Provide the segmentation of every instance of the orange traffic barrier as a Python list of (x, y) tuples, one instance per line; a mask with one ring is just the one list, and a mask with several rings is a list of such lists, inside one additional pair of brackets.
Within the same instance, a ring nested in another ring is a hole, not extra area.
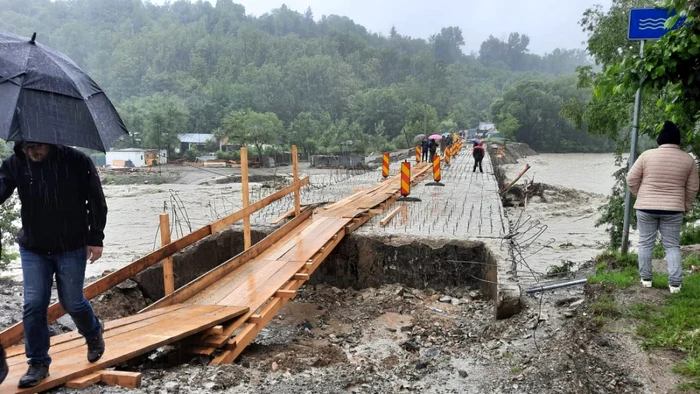
[(383, 157), (382, 176), (386, 179), (389, 175), (390, 161), (390, 154), (388, 153), (384, 153)]
[(447, 146), (445, 150), (445, 163), (448, 164), (450, 163), (451, 159), (451, 154), (453, 147), (454, 146)]
[(434, 181), (438, 184), (441, 180), (440, 158), (440, 156), (439, 155), (435, 155), (433, 159), (433, 173)]
[(416, 159), (416, 164), (420, 164), (421, 160), (421, 155), (422, 153), (421, 146), (417, 146), (416, 149), (415, 157)]
[(401, 187), (400, 191), (402, 196), (406, 197), (410, 194), (411, 182), (411, 167), (409, 161), (404, 161), (401, 166)]

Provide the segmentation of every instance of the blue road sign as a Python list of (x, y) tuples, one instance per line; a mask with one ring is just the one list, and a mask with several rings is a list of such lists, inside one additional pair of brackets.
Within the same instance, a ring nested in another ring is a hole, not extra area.
[(676, 13), (664, 8), (647, 8), (645, 9), (631, 9), (630, 14), (630, 20), (628, 32), (628, 39), (633, 40), (655, 40), (660, 38), (669, 31), (674, 30), (684, 23), (685, 18), (679, 18), (676, 24), (670, 29), (665, 29), (665, 22)]

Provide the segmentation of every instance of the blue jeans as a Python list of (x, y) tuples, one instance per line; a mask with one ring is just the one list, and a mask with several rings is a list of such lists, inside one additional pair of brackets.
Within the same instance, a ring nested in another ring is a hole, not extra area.
[(79, 249), (63, 253), (48, 255), (35, 253), (24, 248), (20, 248), (23, 277), (24, 296), (23, 319), (25, 342), (25, 351), (30, 363), (38, 362), (47, 366), (52, 362), (48, 352), (50, 346), (48, 320), (47, 312), (50, 301), (53, 278), (55, 273), (58, 295), (60, 304), (72, 318), (77, 327), (80, 334), (87, 338), (97, 337), (100, 333), (100, 324), (94, 313), (92, 306), (83, 294), (84, 277), (87, 261), (87, 252), (85, 247)]
[(666, 253), (666, 260), (668, 268), (669, 278), (668, 283), (673, 286), (680, 286), (682, 279), (682, 258), (679, 244), (681, 228), (684, 216), (682, 213), (674, 214), (651, 214), (637, 210), (636, 214), (639, 237), (638, 257), (640, 277), (644, 280), (651, 280), (653, 275), (652, 270), (652, 263), (653, 251), (657, 238), (657, 233), (661, 234), (662, 245)]

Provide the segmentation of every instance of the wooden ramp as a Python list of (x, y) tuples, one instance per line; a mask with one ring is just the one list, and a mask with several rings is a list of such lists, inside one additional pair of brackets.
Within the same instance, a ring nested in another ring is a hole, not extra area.
[(235, 318), (248, 311), (248, 307), (229, 306), (181, 305), (181, 304), (105, 323), (105, 335), (106, 351), (101, 360), (93, 364), (89, 363), (86, 359), (87, 350), (84, 339), (76, 333), (68, 333), (52, 337), (50, 353), (53, 360), (50, 369), (50, 376), (33, 389), (18, 390), (17, 385), (18, 380), (26, 371), (26, 360), (22, 344), (8, 349), (8, 363), (10, 367), (10, 374), (0, 388), (0, 393), (35, 393), (62, 385), (72, 380), (115, 365), (156, 349), (161, 346), (175, 342)]
[[(292, 192), (296, 193), (294, 218), (255, 245), (248, 245), (243, 252), (168, 295), (136, 315), (107, 323), (105, 333), (106, 353), (98, 363), (91, 364), (86, 361), (86, 348), (83, 337), (74, 332), (51, 338), (51, 376), (35, 389), (19, 391), (16, 387), (19, 377), (27, 370), (23, 346), (10, 347), (8, 351), (10, 374), (0, 389), (0, 393), (37, 392), (68, 383), (73, 388), (100, 381), (101, 371), (167, 344), (180, 342), (190, 353), (214, 356), (213, 364), (231, 363), (270, 321), (286, 302), (295, 296), (296, 292), (345, 236), (358, 228), (372, 217), (384, 213), (400, 195), (400, 174), (326, 207), (301, 209), (298, 199), (299, 189), (308, 183), (308, 178), (299, 181), (296, 172), (294, 184), (250, 206), (244, 203), (244, 209), (168, 244), (152, 253), (85, 287), (86, 297), (92, 298), (159, 261), (167, 258), (181, 249), (240, 220), (245, 219), (252, 213)], [(16, 343), (21, 337), (23, 326), (19, 323), (0, 333), (2, 343)], [(431, 174), (431, 165), (424, 163), (413, 167), (411, 183), (415, 184)], [(49, 307), (49, 321), (54, 321), (64, 313), (58, 304)], [(249, 220), (245, 226), (244, 238), (250, 237)]]

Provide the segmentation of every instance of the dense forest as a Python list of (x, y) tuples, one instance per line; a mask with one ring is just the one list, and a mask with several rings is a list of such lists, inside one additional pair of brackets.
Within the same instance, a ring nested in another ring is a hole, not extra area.
[(38, 41), (66, 54), (91, 75), (112, 99), (132, 133), (120, 146), (175, 147), (179, 133), (214, 133), (245, 144), (297, 144), (306, 153), (333, 152), (350, 145), (370, 152), (404, 147), (417, 133), (475, 128), (479, 121), (494, 121), (505, 134), (541, 151), (560, 152), (609, 150), (610, 145), (574, 127), (565, 115), (567, 107), (583, 106), (590, 98), (590, 91), (576, 89), (576, 79), (572, 77), (577, 66), (589, 64), (584, 50), (556, 49), (542, 56), (528, 52), (529, 37), (514, 32), (504, 41), (492, 36), (481, 44), (479, 54), (463, 54), (466, 38), (458, 26), (444, 27), (427, 39), (407, 37), (389, 25), (386, 34), (371, 32), (346, 17), (333, 15), (317, 18), (310, 9), (301, 14), (283, 5), (259, 17), (248, 16), (244, 7), (229, 0), (218, 0), (215, 6), (206, 1), (175, 1), (160, 7), (137, 0), (0, 0), (0, 29), (27, 37), (36, 31)]

